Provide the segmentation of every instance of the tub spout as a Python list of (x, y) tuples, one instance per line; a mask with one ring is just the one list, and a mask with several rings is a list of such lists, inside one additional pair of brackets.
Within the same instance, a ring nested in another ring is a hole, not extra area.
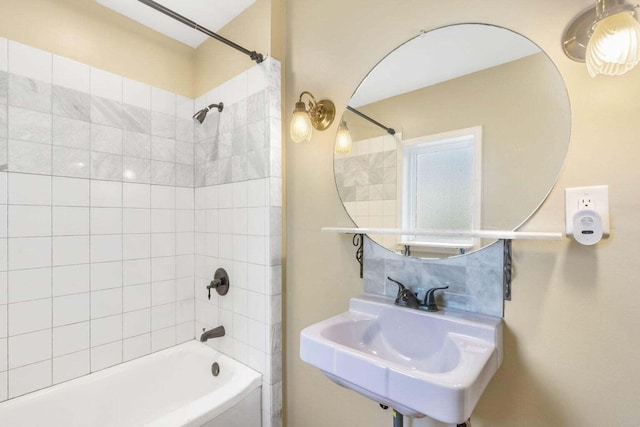
[[(201, 342), (205, 342), (209, 339), (214, 338), (221, 337), (225, 335), (225, 330), (223, 325), (217, 327), (210, 330), (206, 331), (201, 335), (200, 340)], [(203, 330), (204, 332), (204, 327)]]

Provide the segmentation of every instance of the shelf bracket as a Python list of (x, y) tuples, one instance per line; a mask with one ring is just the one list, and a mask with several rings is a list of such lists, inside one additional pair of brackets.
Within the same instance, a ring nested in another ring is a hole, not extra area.
[(364, 238), (364, 234), (354, 234), (352, 242), (355, 247), (357, 248), (356, 253), (356, 259), (360, 265), (360, 278), (363, 278), (363, 252)]
[(512, 271), (512, 239), (503, 239), (503, 284), (504, 300), (511, 301), (511, 293)]

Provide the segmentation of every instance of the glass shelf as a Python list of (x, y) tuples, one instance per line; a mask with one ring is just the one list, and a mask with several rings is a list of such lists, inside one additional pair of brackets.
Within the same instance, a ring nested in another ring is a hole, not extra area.
[(394, 229), (396, 228), (376, 228), (322, 227), (320, 231), (328, 233), (351, 234), (373, 234), (396, 235), (424, 236), (445, 237), (475, 238), (513, 240), (560, 240), (565, 236), (560, 232), (538, 232), (518, 231), (496, 230), (472, 230), (468, 231), (444, 230)]

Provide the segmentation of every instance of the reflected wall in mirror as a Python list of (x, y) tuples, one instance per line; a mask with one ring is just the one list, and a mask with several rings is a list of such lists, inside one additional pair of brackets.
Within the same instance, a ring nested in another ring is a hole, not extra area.
[[(335, 153), (334, 168), (337, 188), (346, 210), (358, 227), (448, 230), (515, 230), (525, 222), (542, 203), (555, 183), (564, 162), (570, 138), (570, 104), (563, 80), (551, 59), (527, 38), (504, 28), (482, 24), (458, 24), (426, 32), (398, 47), (375, 66), (359, 86), (348, 105), (398, 132), (393, 136), (348, 110), (341, 117), (348, 124), (353, 142), (350, 154)], [(414, 239), (410, 236), (370, 235), (373, 240), (391, 250), (403, 253), (409, 247), (412, 255), (431, 257), (451, 256), (478, 249), (493, 242), (489, 240)], [(441, 152), (429, 144), (445, 144), (470, 129), (481, 141), (478, 152)], [(415, 143), (421, 144), (420, 154), (415, 154)]]

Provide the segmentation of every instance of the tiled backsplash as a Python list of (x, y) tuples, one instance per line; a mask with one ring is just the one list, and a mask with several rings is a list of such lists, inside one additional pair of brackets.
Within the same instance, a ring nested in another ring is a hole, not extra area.
[[(226, 104), (223, 113), (210, 112), (203, 126), (193, 127), (194, 100), (11, 41), (0, 39), (0, 280), (0, 401), (96, 371), (199, 336), (202, 328), (225, 324), (228, 336), (210, 344), (264, 373), (263, 399), (264, 426), (281, 425), (281, 217), (280, 64), (270, 58), (196, 100), (198, 109), (220, 100)], [(230, 271), (232, 287), (227, 299), (205, 299), (204, 288), (220, 265)]]
[(401, 282), (415, 292), (419, 292), (419, 297), (423, 299), (425, 290), (435, 287), (450, 286), (447, 290), (436, 293), (438, 305), (500, 317), (504, 314), (503, 287), (504, 244), (501, 240), (473, 253), (444, 259), (423, 259), (405, 256), (392, 252), (365, 238), (364, 251), (364, 292), (396, 297), (398, 289), (396, 284), (386, 279), (390, 277)]

